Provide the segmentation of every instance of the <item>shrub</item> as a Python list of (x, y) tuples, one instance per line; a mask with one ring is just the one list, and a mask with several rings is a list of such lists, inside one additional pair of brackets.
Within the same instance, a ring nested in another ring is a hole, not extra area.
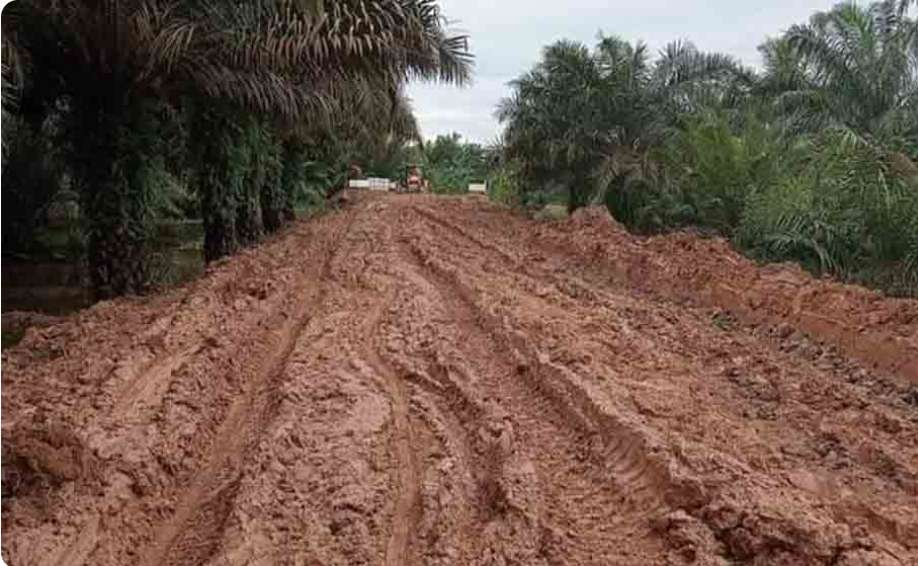
[(2, 217), (3, 224), (2, 243), (4, 252), (31, 253), (36, 243), (35, 234), (45, 224), (47, 208), (52, 204), (54, 196), (60, 189), (64, 170), (45, 133), (33, 131), (26, 123), (5, 117), (3, 131), (2, 195), (3, 208)]
[(511, 206), (516, 206), (522, 204), (521, 197), (522, 193), (517, 172), (512, 165), (504, 165), (491, 175), (488, 185), (488, 193), (491, 199), (500, 203)]
[(797, 260), (816, 272), (826, 272), (857, 281), (880, 282), (895, 292), (914, 293), (914, 286), (910, 283), (918, 279), (915, 243), (918, 239), (918, 194), (903, 177), (891, 172), (889, 157), (883, 150), (844, 135), (829, 133), (818, 137), (805, 147), (806, 157), (799, 169), (791, 169), (783, 179), (750, 198), (737, 234), (737, 242), (761, 259), (778, 261)]

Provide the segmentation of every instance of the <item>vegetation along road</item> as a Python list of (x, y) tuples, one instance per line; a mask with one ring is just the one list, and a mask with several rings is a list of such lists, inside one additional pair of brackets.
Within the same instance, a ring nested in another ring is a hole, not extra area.
[(102, 302), (55, 325), (29, 330), (22, 343), (3, 352), (4, 558), (11, 564), (724, 564), (918, 564), (918, 303), (819, 279), (787, 265), (758, 267), (731, 250), (725, 241), (680, 234), (643, 238), (627, 234), (603, 209), (585, 207), (568, 219), (537, 222), (481, 198), (360, 194), (337, 211), (289, 226), (263, 244), (211, 265), (205, 277), (166, 294)]

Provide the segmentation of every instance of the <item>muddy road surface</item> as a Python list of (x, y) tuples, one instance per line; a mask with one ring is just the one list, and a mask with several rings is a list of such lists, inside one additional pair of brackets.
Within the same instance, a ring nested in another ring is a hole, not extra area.
[(478, 199), (363, 194), (336, 212), (298, 224), (259, 247), (212, 266), (205, 278), (165, 295), (103, 303), (48, 327), (31, 329), (19, 346), (3, 353), (3, 558), (11, 565), (219, 564), (378, 565), (550, 565), (761, 564), (918, 565), (918, 304), (812, 278), (789, 266), (756, 267), (721, 242), (682, 234), (648, 239), (630, 236), (605, 214), (588, 209), (565, 221), (535, 222)]

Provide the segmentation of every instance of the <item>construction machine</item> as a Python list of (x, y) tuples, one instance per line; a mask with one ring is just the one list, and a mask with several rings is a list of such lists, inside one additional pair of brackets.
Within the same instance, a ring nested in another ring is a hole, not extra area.
[(425, 190), (426, 185), (420, 165), (415, 164), (406, 165), (405, 174), (401, 184), (401, 192), (421, 192)]

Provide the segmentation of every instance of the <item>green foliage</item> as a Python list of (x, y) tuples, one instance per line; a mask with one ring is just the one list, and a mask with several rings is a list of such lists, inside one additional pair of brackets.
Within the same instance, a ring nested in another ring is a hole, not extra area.
[(45, 223), (46, 213), (62, 183), (64, 172), (64, 167), (46, 136), (36, 131), (25, 122), (5, 117), (3, 126), (2, 183), (2, 220), (3, 224), (2, 245), (4, 253), (26, 254), (32, 251), (36, 244), (36, 234)]
[(243, 130), (243, 160), (244, 179), (237, 203), (236, 234), (241, 245), (246, 246), (257, 243), (262, 236), (264, 229), (260, 197), (260, 187), (264, 184), (267, 171), (263, 155), (266, 150), (264, 146), (265, 128), (255, 116), (250, 116), (244, 121)]
[[(709, 228), (729, 236), (738, 224), (748, 198), (770, 184), (793, 159), (780, 133), (768, 127), (753, 115), (744, 115), (742, 128), (738, 130), (731, 124), (728, 113), (710, 111), (686, 118), (681, 126), (661, 145), (657, 156), (665, 171), (665, 177), (656, 184), (666, 186), (661, 202), (664, 214), (661, 225), (680, 225), (691, 224)], [(637, 189), (644, 192), (654, 190), (644, 186)], [(626, 188), (627, 192), (634, 193), (634, 188)]]
[[(103, 8), (86, 0), (36, 1), (11, 3), (3, 12), (3, 110), (36, 127), (51, 118), (61, 123), (60, 150), (68, 154), (69, 172), (81, 197), (86, 218), (92, 281), (100, 296), (142, 292), (147, 286), (150, 225), (157, 216), (174, 217), (200, 203), (205, 226), (205, 250), (208, 261), (233, 252), (239, 245), (257, 242), (262, 230), (275, 231), (292, 213), (292, 203), (282, 189), (283, 163), (278, 132), (314, 144), (332, 130), (377, 158), (399, 146), (417, 127), (403, 91), (405, 82), (413, 77), (462, 85), (470, 79), (471, 60), (465, 35), (451, 34), (435, 0), (343, 0), (339, 2), (239, 2), (150, 0), (109, 3)], [(247, 122), (253, 114), (272, 127), (263, 135), (252, 134)], [(21, 191), (22, 208), (41, 208), (41, 191), (28, 195)], [(204, 112), (233, 110), (222, 117), (187, 117), (189, 107)], [(195, 170), (196, 200), (186, 189), (190, 169)], [(199, 148), (187, 156), (183, 149), (188, 141)], [(366, 134), (349, 136), (348, 127)], [(22, 217), (35, 218), (29, 210)]]
[[(154, 217), (153, 212), (157, 189), (157, 174), (164, 166), (157, 129), (156, 103), (143, 101), (126, 107), (110, 106), (107, 101), (100, 100), (97, 106), (84, 108), (82, 113), (73, 113), (71, 126), (86, 133), (71, 153), (74, 182), (82, 198), (81, 209), (85, 213), (88, 242), (87, 256), (90, 267), (90, 279), (97, 298), (107, 298), (123, 294), (141, 293), (147, 290), (149, 282), (149, 266), (147, 258)], [(100, 162), (110, 164), (109, 168), (99, 167)]]
[(765, 47), (766, 64), (773, 77), (765, 83), (776, 87), (777, 99), (785, 105), (784, 111), (795, 110), (805, 131), (814, 132), (826, 127), (846, 130), (851, 135), (892, 148), (913, 147), (918, 132), (918, 36), (915, 32), (916, 21), (909, 17), (908, 2), (883, 1), (864, 6), (852, 2), (838, 4), (831, 11), (815, 13), (807, 24), (792, 26), (772, 49)]
[(828, 133), (821, 136), (805, 150), (808, 158), (799, 168), (789, 170), (781, 180), (751, 199), (738, 230), (738, 242), (764, 260), (797, 260), (813, 270), (832, 273), (855, 280), (864, 280), (883, 275), (883, 268), (896, 269), (902, 276), (901, 281), (918, 280), (918, 272), (910, 260), (918, 216), (918, 194), (901, 178), (889, 173), (888, 157), (870, 146), (840, 135)]
[(841, 4), (761, 46), (765, 71), (757, 76), (724, 56), (700, 53), (688, 44), (672, 43), (652, 63), (643, 46), (603, 36), (592, 52), (579, 43), (561, 41), (547, 47), (539, 64), (515, 81), (512, 95), (497, 110), (506, 127), (502, 161), (519, 163), (520, 204), (542, 204), (562, 187), (572, 208), (601, 198), (620, 222), (646, 233), (690, 226), (727, 237), (756, 257), (768, 261), (798, 261), (812, 271), (876, 285), (894, 293), (918, 296), (918, 24), (909, 11), (914, 2), (879, 2), (866, 7), (851, 3)]
[(324, 206), (325, 199), (332, 189), (342, 186), (346, 180), (347, 172), (340, 167), (319, 161), (306, 161), (302, 170), (303, 180), (295, 195), (295, 202), (298, 208), (307, 208)]
[(739, 233), (739, 242), (763, 259), (774, 261), (797, 260), (814, 270), (839, 273), (849, 268), (858, 248), (857, 242), (861, 232), (861, 223), (839, 206), (836, 193), (830, 188), (819, 185), (817, 178), (791, 177), (751, 200)]
[(252, 158), (263, 161), (264, 175), (260, 190), (260, 203), (264, 230), (269, 233), (276, 232), (284, 223), (284, 211), (287, 205), (287, 197), (282, 182), (284, 164), (283, 159), (283, 148), (280, 138), (269, 128), (263, 128), (261, 132), (259, 149)]
[(166, 220), (180, 220), (200, 217), (200, 204), (197, 195), (190, 186), (192, 181), (190, 173), (178, 176), (163, 166), (154, 169), (151, 173), (152, 177), (151, 181), (156, 188), (153, 194), (152, 213), (157, 219)]
[(643, 232), (656, 232), (670, 228), (691, 225), (697, 217), (696, 210), (686, 199), (685, 194), (678, 185), (672, 184), (655, 185), (642, 178), (624, 178), (613, 184), (606, 193), (604, 202), (614, 217), (633, 229)]
[(740, 82), (749, 74), (728, 56), (698, 52), (690, 43), (678, 42), (670, 44), (652, 65), (645, 44), (631, 44), (615, 37), (601, 36), (593, 51), (578, 42), (560, 41), (545, 48), (541, 61), (530, 71), (513, 82), (513, 93), (498, 107), (498, 117), (506, 124), (504, 147), (505, 157), (518, 161), (527, 192), (552, 192), (557, 185), (568, 193), (568, 207), (573, 209), (601, 199), (610, 186), (622, 186), (630, 178), (647, 178), (654, 173), (648, 161), (648, 150), (661, 141), (680, 115), (706, 103), (721, 103), (734, 95)]
[(490, 199), (509, 206), (516, 206), (522, 204), (522, 197), (523, 193), (517, 168), (514, 163), (505, 163), (495, 171), (491, 175), (488, 180), (488, 190)]
[(250, 161), (250, 151), (241, 127), (229, 115), (225, 109), (209, 108), (197, 114), (195, 128), (200, 134), (196, 139), (196, 184), (200, 197), (202, 218), (204, 222), (204, 253), (206, 261), (212, 261), (235, 252), (239, 246), (236, 227), (238, 200), (245, 192), (245, 183)]
[(454, 133), (448, 136), (440, 135), (433, 141), (424, 145), (422, 153), (425, 177), (429, 180), (433, 191), (443, 193), (465, 193), (470, 183), (484, 181), (488, 174), (488, 158), (485, 149), (478, 144), (463, 141), (458, 133)]
[(287, 220), (294, 220), (297, 201), (302, 193), (308, 190), (306, 183), (308, 172), (308, 164), (305, 145), (295, 140), (286, 140), (283, 145), (281, 181), (281, 187), (284, 197), (284, 215)]

